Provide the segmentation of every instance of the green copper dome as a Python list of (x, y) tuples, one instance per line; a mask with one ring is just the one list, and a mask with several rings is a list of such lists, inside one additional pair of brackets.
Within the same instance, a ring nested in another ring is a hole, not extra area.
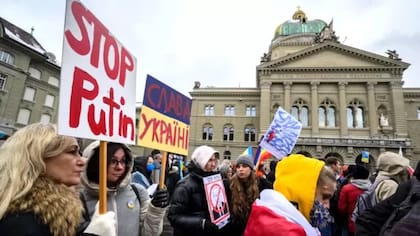
[(294, 14), (292, 18), (294, 20), (289, 20), (279, 25), (276, 29), (275, 33), (274, 38), (276, 38), (280, 36), (285, 36), (298, 34), (311, 33), (320, 33), (323, 28), (327, 25), (324, 21), (317, 19), (308, 21), (304, 12), (298, 8), (298, 9)]

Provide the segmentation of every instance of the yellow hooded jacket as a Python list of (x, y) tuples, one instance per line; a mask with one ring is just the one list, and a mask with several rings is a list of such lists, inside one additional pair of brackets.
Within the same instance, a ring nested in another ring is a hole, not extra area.
[(279, 192), (285, 196), (289, 201), (298, 204), (298, 209), (306, 218), (309, 222), (310, 212), (313, 206), (315, 200), (315, 196), (318, 178), (325, 162), (298, 154), (292, 154), (277, 163), (275, 174), (275, 181), (273, 186), (274, 190)]

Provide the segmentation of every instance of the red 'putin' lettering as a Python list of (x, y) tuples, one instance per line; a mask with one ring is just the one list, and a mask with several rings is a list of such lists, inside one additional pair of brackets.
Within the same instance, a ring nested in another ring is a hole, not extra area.
[[(102, 97), (103, 104), (107, 105), (108, 110), (100, 109), (99, 112), (99, 120), (95, 121), (95, 113), (97, 110), (97, 106), (92, 101), (96, 99), (99, 93), (99, 87), (95, 78), (85, 71), (77, 67), (76, 66), (73, 75), (73, 82), (70, 101), (69, 124), (70, 128), (76, 128), (79, 126), (81, 117), (81, 111), (83, 104), (87, 104), (88, 110), (86, 119), (88, 120), (89, 127), (95, 135), (103, 134), (112, 137), (114, 134), (114, 112), (119, 111), (118, 118), (118, 135), (124, 137), (128, 137), (128, 130), (130, 127), (130, 140), (134, 140), (135, 126), (133, 119), (123, 113), (121, 106), (125, 105), (125, 98), (121, 96), (119, 104), (115, 99), (114, 90), (111, 86), (109, 90), (109, 95)], [(93, 88), (90, 90), (86, 89), (85, 83), (90, 83)]]

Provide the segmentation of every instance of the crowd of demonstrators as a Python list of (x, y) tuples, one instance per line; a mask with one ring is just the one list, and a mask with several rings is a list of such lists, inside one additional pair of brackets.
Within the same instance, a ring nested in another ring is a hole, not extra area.
[[(106, 155), (107, 161), (107, 209), (116, 213), (116, 227), (117, 235), (121, 236), (136, 235), (159, 235), (162, 231), (163, 218), (167, 207), (169, 203), (169, 195), (166, 189), (157, 190), (151, 200), (147, 191), (142, 185), (136, 184), (131, 184), (131, 172), (133, 164), (133, 157), (128, 147), (124, 144), (108, 142)], [(96, 204), (98, 200), (99, 196), (99, 141), (95, 141), (86, 147), (82, 155), (87, 158), (86, 167), (82, 174), (82, 183), (83, 187), (81, 192), (88, 212), (91, 217), (94, 213)]]
[(195, 235), (199, 235), (203, 236), (208, 235), (218, 235), (220, 234), (218, 226), (211, 222), (211, 220), (207, 204), (206, 195), (203, 182), (203, 178), (218, 173), (216, 170), (217, 166), (217, 157), (219, 153), (211, 147), (203, 145), (196, 148), (193, 152), (191, 157), (191, 161), (188, 167), (189, 174), (177, 183), (176, 187), (172, 196), (168, 214), (168, 218), (174, 230), (174, 236), (180, 235), (184, 236)]
[(140, 184), (147, 189), (148, 188), (153, 184), (152, 178), (152, 173), (154, 169), (154, 161), (152, 157), (150, 156), (139, 156), (134, 158), (134, 163), (132, 173), (132, 180), (130, 180), (134, 183)]
[(27, 126), (17, 131), (4, 143), (0, 149), (0, 235), (12, 235), (16, 236), (31, 235), (40, 235), (45, 236), (59, 235), (68, 236), (88, 234), (101, 235), (115, 235), (115, 227), (114, 212), (109, 212), (100, 216), (97, 212), (88, 223), (82, 225), (83, 213), (83, 205), (79, 197), (76, 186), (80, 184), (80, 176), (85, 163), (79, 153), (79, 146), (75, 138), (57, 134), (56, 127), (50, 124), (35, 123)]
[(328, 210), (329, 200), (332, 196), (336, 187), (336, 181), (334, 172), (321, 161), (298, 154), (292, 154), (278, 162), (276, 169), (276, 178), (274, 184), (274, 190), (265, 190), (260, 193), (260, 199), (257, 199), (253, 205), (251, 211), (244, 235), (250, 235), (254, 236), (265, 235), (309, 235), (314, 236), (324, 232), (330, 231), (331, 217)]
[[(412, 178), (406, 181), (402, 181), (405, 177), (401, 178), (399, 183), (393, 195), (390, 196), (381, 201), (371, 209), (367, 209), (357, 218), (356, 222), (355, 235), (365, 236), (384, 235), (384, 231), (391, 231), (393, 225), (387, 224), (388, 218), (392, 215), (394, 211), (399, 211), (400, 205), (409, 195), (413, 189), (414, 185), (418, 185), (420, 180), (420, 162), (418, 162)], [(381, 167), (381, 168), (378, 174), (382, 175), (386, 173), (391, 177), (393, 173), (397, 173), (400, 171), (393, 171), (395, 168), (403, 171), (407, 161), (402, 158), (404, 157), (396, 156), (391, 153), (383, 153), (378, 160), (379, 164), (383, 164), (383, 162), (390, 163), (389, 157), (393, 157), (397, 159), (392, 161), (394, 167), (388, 166), (387, 168)], [(389, 235), (414, 235), (407, 232), (411, 229), (415, 229), (418, 224), (418, 220), (415, 225), (405, 225), (406, 232), (400, 232), (400, 234), (394, 233), (395, 234), (390, 233)], [(398, 222), (408, 213), (402, 209), (402, 211), (397, 214), (394, 221)], [(414, 193), (417, 197), (409, 200), (420, 201), (420, 191)], [(405, 173), (401, 173), (396, 176), (405, 176)], [(381, 193), (381, 190), (376, 193)]]
[(349, 181), (349, 183), (343, 186), (339, 192), (338, 207), (339, 214), (343, 216), (344, 220), (341, 231), (346, 235), (353, 236), (355, 231), (355, 225), (351, 218), (359, 195), (365, 191), (370, 187), (371, 183), (368, 178), (369, 176), (369, 170), (362, 165), (356, 165), (352, 171), (352, 177)]
[[(165, 187), (150, 195), (146, 188), (160, 179), (162, 153), (155, 149), (150, 156), (133, 158), (131, 151), (126, 144), (107, 142), (107, 213), (101, 215), (98, 211), (99, 189), (99, 141), (91, 143), (83, 152), (84, 159), (81, 155), (76, 138), (58, 135), (55, 125), (37, 123), (21, 128), (5, 142), (0, 149), (0, 235), (100, 235), (107, 236), (122, 235), (161, 235), (165, 213), (168, 208), (168, 219), (173, 228), (174, 235), (256, 235), (315, 235), (319, 236), (346, 235), (416, 235), (419, 227), (420, 211), (420, 195), (420, 161), (411, 179), (408, 172), (409, 160), (391, 152), (380, 153), (376, 163), (377, 174), (373, 184), (369, 181), (369, 170), (362, 164), (350, 165), (343, 174), (342, 162), (339, 158), (331, 156), (322, 161), (299, 154), (292, 154), (279, 161), (274, 159), (270, 163), (270, 174), (259, 176), (255, 167), (251, 156), (240, 155), (233, 166), (230, 160), (219, 161), (219, 152), (208, 146), (200, 146), (193, 151), (187, 174), (180, 180), (180, 164), (169, 154), (166, 169)], [(203, 178), (219, 173), (222, 177), (230, 211), (230, 217), (226, 225), (220, 229), (211, 221)], [(360, 195), (369, 188), (374, 190), (376, 206), (366, 210), (353, 223), (351, 216)]]
[(243, 235), (251, 209), (252, 204), (259, 196), (261, 191), (265, 189), (272, 189), (272, 184), (264, 178), (256, 175), (254, 168), (255, 168), (252, 157), (247, 155), (242, 155), (237, 158), (235, 166), (236, 166), (236, 172), (232, 177), (229, 186), (226, 190), (228, 201), (229, 199), (229, 204), (231, 216), (229, 224), (225, 227), (224, 231), (226, 235)]

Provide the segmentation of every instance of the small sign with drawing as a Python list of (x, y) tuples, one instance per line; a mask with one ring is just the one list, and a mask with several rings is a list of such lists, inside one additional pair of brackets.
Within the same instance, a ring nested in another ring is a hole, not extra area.
[(210, 215), (211, 221), (219, 227), (219, 229), (225, 226), (228, 222), (230, 214), (226, 195), (225, 190), (222, 179), (220, 174), (216, 174), (211, 176), (205, 177), (203, 179), (206, 195), (207, 202)]

